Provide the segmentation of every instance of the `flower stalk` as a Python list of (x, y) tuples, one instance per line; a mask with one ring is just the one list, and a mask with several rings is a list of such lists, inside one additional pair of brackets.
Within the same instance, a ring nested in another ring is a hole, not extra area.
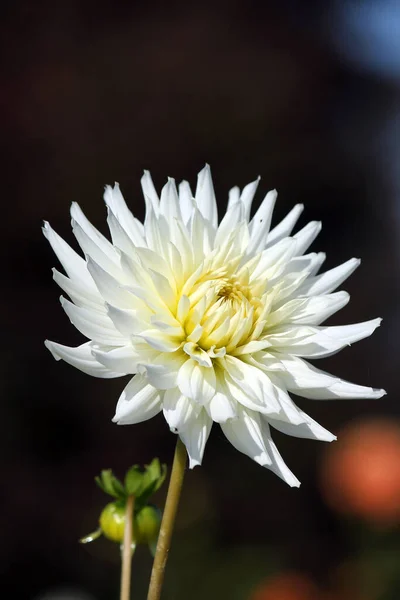
[[(166, 565), (171, 544), (172, 535), (184, 478), (187, 456), (186, 448), (178, 436), (174, 457), (167, 497), (159, 534), (151, 576), (147, 600), (160, 600)], [(121, 596), (121, 600), (126, 600), (126, 599)]]
[(121, 565), (121, 581), (120, 600), (130, 600), (131, 569), (131, 564), (133, 552), (132, 550), (133, 532), (133, 520), (135, 496), (133, 495), (129, 495), (126, 502), (126, 515), (125, 522), (123, 543), (121, 555), (122, 562)]

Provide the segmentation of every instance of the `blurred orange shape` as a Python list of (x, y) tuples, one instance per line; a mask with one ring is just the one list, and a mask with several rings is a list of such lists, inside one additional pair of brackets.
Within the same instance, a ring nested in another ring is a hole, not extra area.
[(249, 597), (249, 600), (321, 600), (321, 594), (312, 580), (305, 574), (294, 572), (286, 572), (274, 576), (266, 580), (260, 584), (258, 586)]
[(346, 427), (338, 436), (338, 442), (326, 450), (321, 466), (321, 482), (323, 495), (330, 506), (339, 512), (360, 517), (378, 525), (394, 525), (400, 523), (400, 423), (387, 419), (370, 419), (365, 421), (357, 421)]

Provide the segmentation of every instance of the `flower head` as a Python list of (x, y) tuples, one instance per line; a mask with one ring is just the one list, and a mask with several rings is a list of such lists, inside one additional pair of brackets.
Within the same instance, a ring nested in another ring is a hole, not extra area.
[(277, 193), (269, 192), (251, 219), (250, 212), (259, 179), (249, 184), (241, 191), (236, 187), (230, 191), (227, 211), (218, 225), (217, 207), (209, 166), (200, 171), (194, 196), (185, 180), (177, 187), (171, 177), (158, 197), (149, 173), (145, 172), (141, 181), (147, 210), (144, 225), (128, 210), (118, 185), (106, 187), (104, 194), (112, 243), (92, 226), (76, 203), (71, 206), (72, 228), (86, 259), (81, 257), (45, 222), (43, 231), (68, 276), (54, 269), (54, 278), (71, 300), (61, 297), (61, 303), (70, 320), (89, 341), (74, 349), (46, 340), (47, 346), (57, 360), (62, 359), (88, 374), (104, 378), (132, 375), (118, 402), (114, 419), (119, 424), (132, 424), (147, 420), (162, 411), (171, 430), (179, 435), (187, 448), (191, 467), (200, 464), (213, 421), (219, 423), (226, 437), (237, 449), (276, 473), (290, 485), (297, 486), (299, 482), (285, 464), (271, 438), (270, 427), (294, 436), (330, 441), (336, 438), (296, 406), (288, 392), (311, 399), (352, 398), (379, 398), (385, 391), (348, 383), (316, 368), (304, 360), (322, 358), (370, 335), (381, 322), (377, 319), (352, 325), (327, 327), (322, 322), (347, 304), (350, 295), (343, 291), (332, 293), (358, 266), (359, 260), (353, 259), (323, 274), (317, 274), (325, 258), (323, 253), (305, 253), (320, 230), (320, 223), (312, 222), (292, 236), (292, 230), (304, 207), (297, 204), (277, 226), (269, 229)]

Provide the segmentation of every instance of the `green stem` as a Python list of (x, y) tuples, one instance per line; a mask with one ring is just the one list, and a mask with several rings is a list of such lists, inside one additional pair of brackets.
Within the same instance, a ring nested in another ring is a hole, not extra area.
[(187, 457), (186, 448), (178, 436), (174, 457), (167, 497), (158, 539), (154, 561), (151, 576), (147, 600), (160, 600), (165, 570), (171, 543), (172, 534), (182, 487)]
[(131, 495), (127, 497), (126, 508), (126, 514), (123, 543), (122, 554), (121, 577), (121, 581), (120, 600), (130, 600), (131, 569), (132, 553), (133, 525), (133, 517), (135, 496)]

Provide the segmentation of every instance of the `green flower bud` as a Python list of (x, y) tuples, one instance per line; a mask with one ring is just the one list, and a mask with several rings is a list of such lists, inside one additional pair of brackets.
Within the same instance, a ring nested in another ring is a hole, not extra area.
[[(119, 500), (106, 505), (100, 515), (99, 524), (100, 526), (98, 530), (82, 538), (80, 542), (85, 544), (93, 541), (103, 534), (108, 539), (119, 544), (123, 543), (126, 518), (126, 507), (125, 502)], [(154, 556), (154, 554), (161, 523), (162, 513), (158, 508), (152, 505), (146, 505), (134, 513), (132, 540), (132, 548), (139, 544), (147, 545)]]
[(135, 516), (133, 533), (137, 544), (145, 544), (152, 545), (156, 543), (160, 529), (161, 519), (161, 511), (156, 507), (151, 505), (147, 505), (140, 510)]
[(125, 507), (118, 503), (108, 503), (101, 513), (99, 523), (104, 536), (112, 541), (122, 543), (124, 537), (125, 519), (126, 521), (125, 512)]

